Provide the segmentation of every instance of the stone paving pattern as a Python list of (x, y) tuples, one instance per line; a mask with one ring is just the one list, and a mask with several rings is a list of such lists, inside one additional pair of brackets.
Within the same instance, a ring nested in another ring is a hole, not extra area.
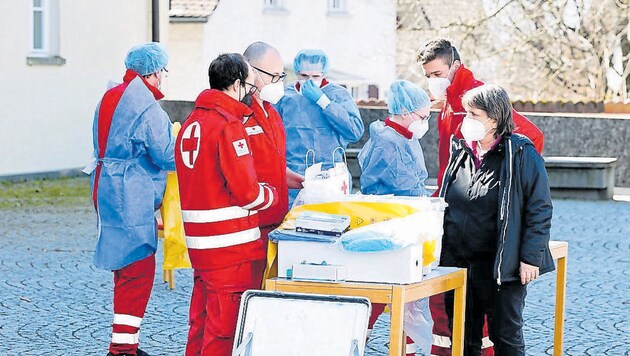
[[(92, 261), (96, 230), (94, 211), (87, 205), (67, 208), (41, 207), (0, 210), (0, 355), (105, 355), (110, 336), (112, 285), (112, 273), (93, 268)], [(556, 199), (552, 231), (552, 239), (570, 241), (565, 334), (565, 355), (630, 355), (630, 202), (590, 202)], [(188, 306), (191, 289), (191, 270), (176, 271), (176, 288), (171, 291), (162, 281), (159, 263), (154, 288), (141, 331), (141, 347), (152, 355), (182, 355), (186, 339)], [(528, 355), (551, 355), (553, 340), (553, 316), (555, 273), (549, 273), (533, 283), (528, 290), (525, 313), (525, 333)], [(368, 343), (366, 355), (387, 355), (387, 316), (383, 314), (377, 323), (373, 339)]]

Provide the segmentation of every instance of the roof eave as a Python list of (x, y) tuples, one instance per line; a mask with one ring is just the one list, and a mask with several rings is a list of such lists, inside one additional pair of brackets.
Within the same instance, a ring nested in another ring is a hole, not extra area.
[(208, 16), (193, 17), (189, 16), (170, 16), (169, 18), (169, 22), (172, 23), (207, 23), (208, 21)]

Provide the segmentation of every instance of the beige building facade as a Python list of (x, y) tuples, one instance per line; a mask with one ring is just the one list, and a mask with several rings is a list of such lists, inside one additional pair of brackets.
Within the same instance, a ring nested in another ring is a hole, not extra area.
[[(127, 51), (135, 44), (152, 41), (152, 0), (110, 0), (106, 1), (88, 0), (2, 0), (0, 4), (0, 48), (4, 49), (0, 61), (0, 77), (3, 83), (0, 87), (0, 117), (4, 119), (0, 139), (0, 176), (28, 175), (33, 173), (52, 172), (77, 169), (85, 165), (92, 157), (92, 125), (95, 107), (105, 91), (109, 80), (121, 82), (125, 71), (124, 60)], [(167, 41), (168, 2), (164, 0), (159, 2), (163, 43)]]
[(251, 42), (263, 41), (272, 45), (280, 51), (287, 73), (293, 76), (292, 61), (300, 49), (317, 48), (324, 50), (329, 57), (331, 70), (328, 76), (330, 80), (346, 86), (356, 100), (370, 97), (385, 98), (388, 86), (396, 77), (396, 6), (393, 0), (172, 0), (170, 10), (169, 38), (172, 61), (167, 98), (174, 100), (194, 100), (200, 91), (208, 87), (207, 69), (210, 62), (221, 53), (232, 52), (242, 53)]

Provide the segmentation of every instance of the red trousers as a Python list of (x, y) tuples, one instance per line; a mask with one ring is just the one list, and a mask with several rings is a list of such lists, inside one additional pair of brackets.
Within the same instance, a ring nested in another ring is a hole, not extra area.
[(232, 351), (241, 296), (244, 291), (251, 289), (260, 289), (264, 267), (264, 259), (255, 261), (246, 261), (234, 266), (213, 270), (194, 270), (194, 281), (189, 316), (189, 332), (185, 355), (190, 356), (202, 355), (207, 356), (231, 356)]
[[(433, 344), (431, 352), (432, 355), (441, 356), (451, 356), (451, 333), (447, 316), (444, 305), (444, 294), (441, 294), (430, 297), (430, 308), (434, 323), (433, 332)], [(494, 356), (494, 351), (493, 347), (488, 345), (489, 340), (488, 333), (487, 319), (484, 323), (483, 330), (484, 343), (481, 354), (483, 356)]]
[(115, 354), (125, 353), (135, 355), (139, 342), (139, 329), (151, 292), (153, 284), (155, 272), (155, 255), (153, 254), (145, 259), (135, 262), (119, 270), (113, 271), (114, 277), (114, 298), (113, 302), (114, 318), (112, 328), (112, 340), (110, 344), (109, 351)]
[[(373, 329), (375, 323), (378, 318), (383, 312), (385, 308), (386, 304), (376, 303), (372, 304), (372, 309), (368, 324), (368, 340)], [(416, 355), (414, 342), (411, 338), (407, 336), (406, 339), (406, 356), (412, 356)]]

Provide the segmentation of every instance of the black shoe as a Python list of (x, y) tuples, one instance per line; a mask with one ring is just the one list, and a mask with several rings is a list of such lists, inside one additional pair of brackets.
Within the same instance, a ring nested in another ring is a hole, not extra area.
[[(138, 348), (136, 352), (136, 356), (150, 356), (149, 354), (145, 352)], [(110, 352), (106, 355), (109, 356), (134, 356), (131, 354), (124, 353), (122, 354), (114, 354), (111, 352)]]

